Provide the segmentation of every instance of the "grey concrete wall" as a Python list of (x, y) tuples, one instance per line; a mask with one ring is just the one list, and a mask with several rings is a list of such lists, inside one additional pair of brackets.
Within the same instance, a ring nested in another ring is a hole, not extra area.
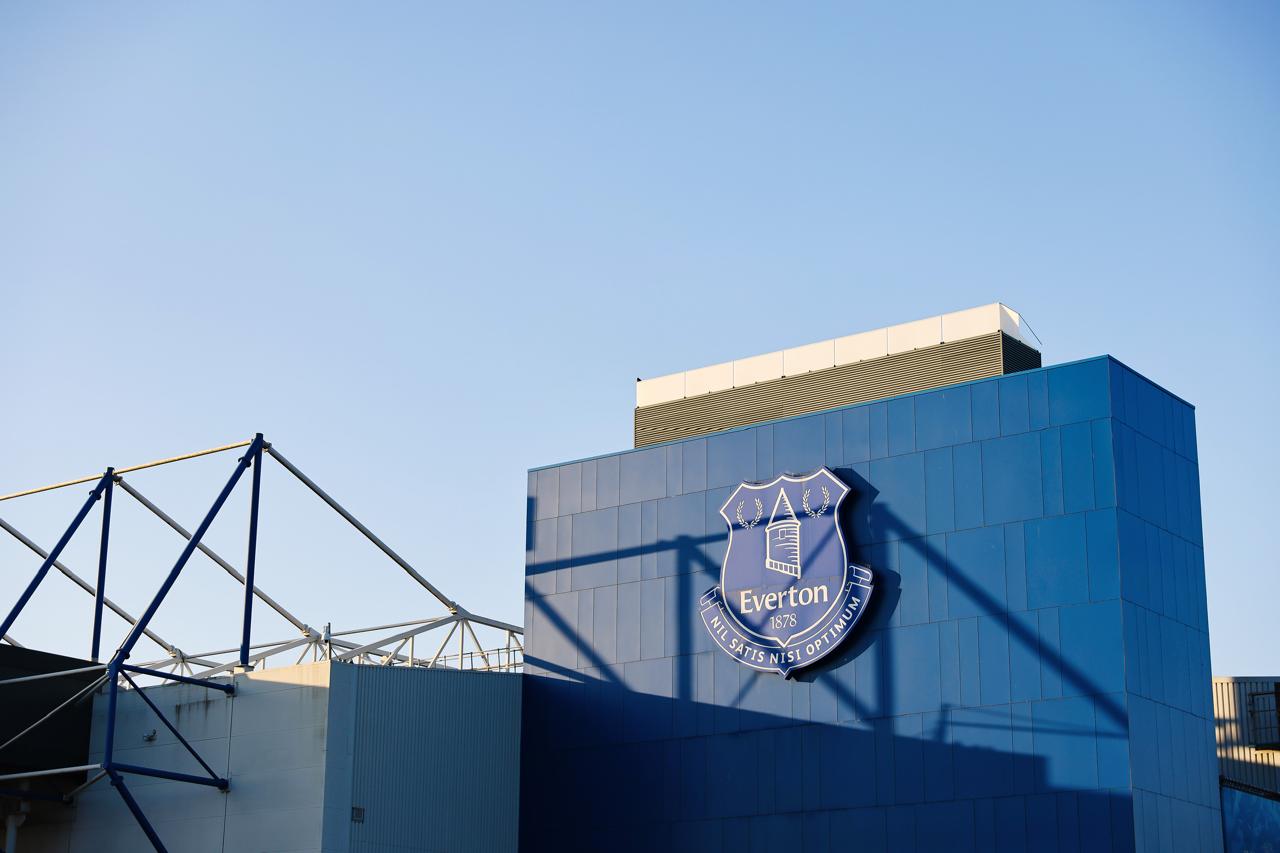
[[(171, 853), (215, 853), (227, 851), (320, 851), (322, 836), (330, 665), (322, 663), (237, 675), (235, 698), (203, 687), (171, 684), (148, 688), (147, 693), (218, 774), (226, 774), (232, 786), (226, 794), (213, 788), (134, 775), (125, 776), (127, 784)], [(152, 848), (118, 794), (104, 779), (78, 797), (75, 805), (60, 812), (41, 811), (60, 820), (56, 823), (30, 823), (19, 832), (20, 853), (135, 853)], [(117, 762), (195, 774), (203, 771), (136, 694), (121, 690), (114, 757)], [(95, 700), (90, 762), (101, 761), (106, 715), (105, 695)]]
[[(147, 693), (216, 772), (230, 779), (230, 791), (128, 774), (125, 781), (171, 853), (365, 853), (425, 851), (515, 850), (518, 793), (520, 704), (519, 675), (460, 673), (319, 663), (237, 675), (235, 697), (202, 687), (170, 684), (147, 688)], [(78, 797), (74, 806), (39, 805), (19, 832), (19, 853), (138, 853), (152, 848), (118, 794), (104, 779)], [(115, 761), (195, 775), (202, 769), (135, 693), (120, 691)], [(105, 695), (96, 696), (90, 762), (101, 761), (106, 715)], [(365, 807), (365, 822), (352, 822), (352, 805)]]

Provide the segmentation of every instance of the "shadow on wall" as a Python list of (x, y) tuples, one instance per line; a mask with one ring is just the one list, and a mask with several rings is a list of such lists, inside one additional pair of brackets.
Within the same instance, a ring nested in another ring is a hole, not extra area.
[[(628, 850), (894, 850), (1131, 850), (1134, 845), (1133, 807), (1129, 788), (1128, 719), (1119, 683), (1102, 684), (1051, 644), (1043, 643), (1035, 623), (1013, 618), (983, 577), (954, 564), (935, 542), (899, 520), (857, 470), (839, 467), (837, 474), (854, 489), (843, 509), (842, 528), (853, 533), (851, 558), (876, 570), (876, 587), (868, 612), (844, 648), (791, 680), (750, 670), (712, 647), (697, 617), (696, 600), (718, 580), (727, 534), (673, 537), (647, 545), (529, 564), (532, 647), (527, 650), (521, 819), (523, 849)], [(669, 580), (665, 650), (638, 649), (645, 602), (616, 606), (617, 636), (636, 635), (637, 655), (603, 653), (596, 642), (531, 588), (541, 574), (592, 570), (633, 558), (653, 560), (663, 561), (651, 576)], [(1006, 686), (995, 694), (939, 664), (938, 645), (948, 630), (958, 660), (977, 667), (979, 629), (997, 636)], [(1032, 655), (1059, 693), (1052, 701), (1020, 701), (1007, 687), (1012, 656)], [(944, 575), (954, 609), (977, 619), (929, 621), (931, 601), (918, 599), (926, 575)], [(892, 540), (901, 548), (895, 560), (858, 543)], [(529, 501), (529, 552), (537, 552), (534, 500)], [(1004, 549), (1004, 531), (983, 527)], [(910, 600), (904, 600), (903, 574), (910, 571)]]
[[(535, 677), (526, 679), (526, 738), (538, 731), (526, 751), (521, 809), (523, 850), (632, 851), (861, 851), (1130, 850), (1133, 843), (1132, 804), (1128, 790), (1059, 790), (1052, 784), (1045, 759), (1030, 753), (1030, 720), (1014, 720), (1014, 739), (1027, 747), (990, 748), (951, 742), (943, 729), (917, 729), (904, 734), (902, 721), (889, 718), (826, 724), (706, 703), (643, 694), (600, 680), (574, 681)], [(965, 728), (969, 736), (1008, 732), (994, 709), (983, 724), (983, 713), (971, 713)], [(1093, 737), (1095, 733), (1064, 726), (1055, 731), (1060, 738)], [(697, 736), (678, 736), (686, 728)]]

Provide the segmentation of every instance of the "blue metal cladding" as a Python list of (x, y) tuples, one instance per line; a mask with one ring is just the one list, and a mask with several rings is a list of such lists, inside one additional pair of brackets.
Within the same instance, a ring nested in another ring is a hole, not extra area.
[[(1221, 850), (1193, 408), (1106, 356), (657, 446), (531, 472), (526, 579), (526, 662), (521, 799), (523, 850), (857, 850), (1088, 851)], [(852, 487), (841, 517), (852, 558), (876, 571), (877, 593), (855, 634), (826, 660), (789, 678), (751, 670), (716, 649), (698, 621), (697, 598), (718, 579), (728, 531), (717, 511), (737, 483), (814, 470), (825, 464)]]

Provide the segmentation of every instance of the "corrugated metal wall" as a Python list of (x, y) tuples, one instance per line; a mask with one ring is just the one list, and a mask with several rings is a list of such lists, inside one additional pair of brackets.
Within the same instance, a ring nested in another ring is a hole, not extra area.
[(1280, 795), (1280, 752), (1255, 750), (1250, 744), (1248, 694), (1274, 691), (1278, 678), (1250, 680), (1227, 678), (1213, 678), (1213, 691), (1220, 775), (1232, 781)]
[(636, 447), (874, 400), (1040, 367), (1040, 353), (1000, 332), (839, 366), (638, 408), (634, 416), (634, 443)]
[(352, 806), (363, 809), (363, 822), (351, 821), (350, 850), (354, 853), (451, 853), (516, 851), (518, 827), (521, 682), (519, 674), (357, 666), (354, 680), (356, 696), (352, 758)]

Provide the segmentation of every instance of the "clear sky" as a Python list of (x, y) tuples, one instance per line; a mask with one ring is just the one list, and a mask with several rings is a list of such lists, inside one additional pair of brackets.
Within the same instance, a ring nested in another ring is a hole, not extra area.
[[(629, 447), (634, 380), (999, 300), (1019, 309), (1044, 342), (1046, 364), (1108, 352), (1197, 406), (1214, 672), (1280, 674), (1273, 638), (1278, 561), (1275, 550), (1280, 296), (1280, 7), (1273, 3), (606, 4), (274, 3), (7, 3), (0, 7), (0, 355), (4, 375), (0, 493), (263, 433), (449, 593), (475, 611), (522, 622), (525, 469)], [(438, 613), (430, 600), (277, 467), (266, 467), (259, 584), (311, 624), (360, 625)], [(231, 579), (200, 558), (157, 618), (155, 629), (188, 652), (235, 644), (237, 594)], [(139, 612), (182, 544), (125, 498), (119, 500), (109, 595)], [(86, 655), (91, 600), (55, 575), (12, 631), (25, 644)], [(192, 527), (234, 461), (225, 456), (134, 476), (131, 481)], [(83, 498), (85, 487), (0, 504), (0, 515), (50, 546)], [(39, 562), (6, 536), (0, 544), (0, 597), (7, 607)], [(215, 548), (244, 563), (244, 488), (209, 534)], [(67, 551), (67, 563), (89, 577), (96, 561), (96, 518)], [(261, 609), (255, 639), (287, 639), (289, 627)], [(108, 646), (118, 644), (123, 622), (109, 622)]]

